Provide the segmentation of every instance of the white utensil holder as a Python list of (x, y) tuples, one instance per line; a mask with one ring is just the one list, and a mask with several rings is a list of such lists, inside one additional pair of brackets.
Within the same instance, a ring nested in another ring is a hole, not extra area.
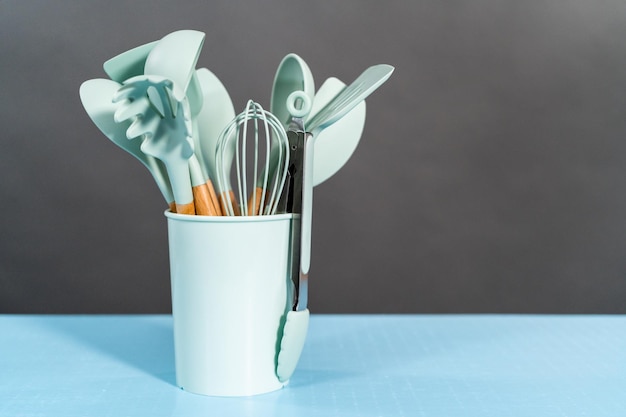
[(289, 242), (292, 214), (286, 214), (269, 216), (231, 217), (198, 216), (175, 214), (168, 211), (166, 214), (168, 225), (176, 374), (177, 385), (189, 392), (214, 396), (246, 396), (266, 393), (282, 388), (288, 381), (280, 382), (276, 374), (277, 357), (286, 315), (291, 308), (291, 285), (288, 272)]

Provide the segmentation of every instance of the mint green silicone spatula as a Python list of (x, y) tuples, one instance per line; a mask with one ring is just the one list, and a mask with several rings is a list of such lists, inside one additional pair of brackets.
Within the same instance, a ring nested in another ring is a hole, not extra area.
[[(361, 101), (343, 117), (317, 135), (315, 142), (315, 156), (313, 175), (313, 183), (315, 187), (330, 178), (346, 164), (358, 146), (364, 128), (366, 116), (366, 101)], [(314, 96), (312, 109), (308, 118), (310, 119), (347, 86), (337, 78), (330, 77), (323, 83)]]
[[(216, 167), (216, 151), (218, 139), (222, 131), (235, 117), (235, 110), (228, 92), (225, 87), (215, 74), (205, 68), (196, 69), (196, 76), (199, 82), (204, 98), (202, 108), (196, 118), (197, 124), (193, 126), (198, 128), (194, 133), (195, 151), (207, 178), (207, 185), (212, 193), (212, 198), (219, 202), (214, 189), (218, 174)], [(224, 159), (231, 162), (234, 151), (234, 146), (228, 150), (230, 154)], [(230, 165), (224, 169), (230, 172)], [(218, 211), (221, 212), (221, 208), (218, 202)], [(235, 199), (234, 194), (230, 197)]]

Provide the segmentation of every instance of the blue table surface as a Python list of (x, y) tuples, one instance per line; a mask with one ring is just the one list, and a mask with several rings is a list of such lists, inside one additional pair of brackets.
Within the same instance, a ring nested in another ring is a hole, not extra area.
[(549, 416), (626, 417), (626, 316), (584, 315), (313, 315), (301, 361), (289, 385), (280, 391), (252, 397), (236, 398), (208, 397), (185, 392), (175, 386), (172, 320), (169, 315), (0, 315), (0, 416), (128, 417), (189, 416), (393, 416), (466, 417)]

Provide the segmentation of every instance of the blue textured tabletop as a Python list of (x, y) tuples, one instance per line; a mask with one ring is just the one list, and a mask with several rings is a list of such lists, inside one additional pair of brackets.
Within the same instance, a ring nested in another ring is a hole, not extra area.
[(466, 417), (551, 416), (626, 417), (626, 316), (413, 315), (313, 315), (301, 362), (288, 387), (274, 393), (244, 398), (207, 397), (185, 392), (175, 386), (172, 321), (170, 316), (100, 316), (2, 315), (0, 319), (0, 416), (128, 417), (189, 416), (390, 416)]

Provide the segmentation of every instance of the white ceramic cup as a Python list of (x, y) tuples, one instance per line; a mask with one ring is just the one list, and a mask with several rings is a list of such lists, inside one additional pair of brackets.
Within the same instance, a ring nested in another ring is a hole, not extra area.
[(276, 364), (285, 317), (291, 306), (290, 285), (288, 274), (289, 241), (292, 215), (221, 217), (172, 214), (168, 210), (166, 214), (168, 225), (175, 352), (176, 380), (180, 387), (193, 393), (216, 396), (246, 396), (264, 393), (280, 389), (287, 382), (280, 382), (276, 374)]

